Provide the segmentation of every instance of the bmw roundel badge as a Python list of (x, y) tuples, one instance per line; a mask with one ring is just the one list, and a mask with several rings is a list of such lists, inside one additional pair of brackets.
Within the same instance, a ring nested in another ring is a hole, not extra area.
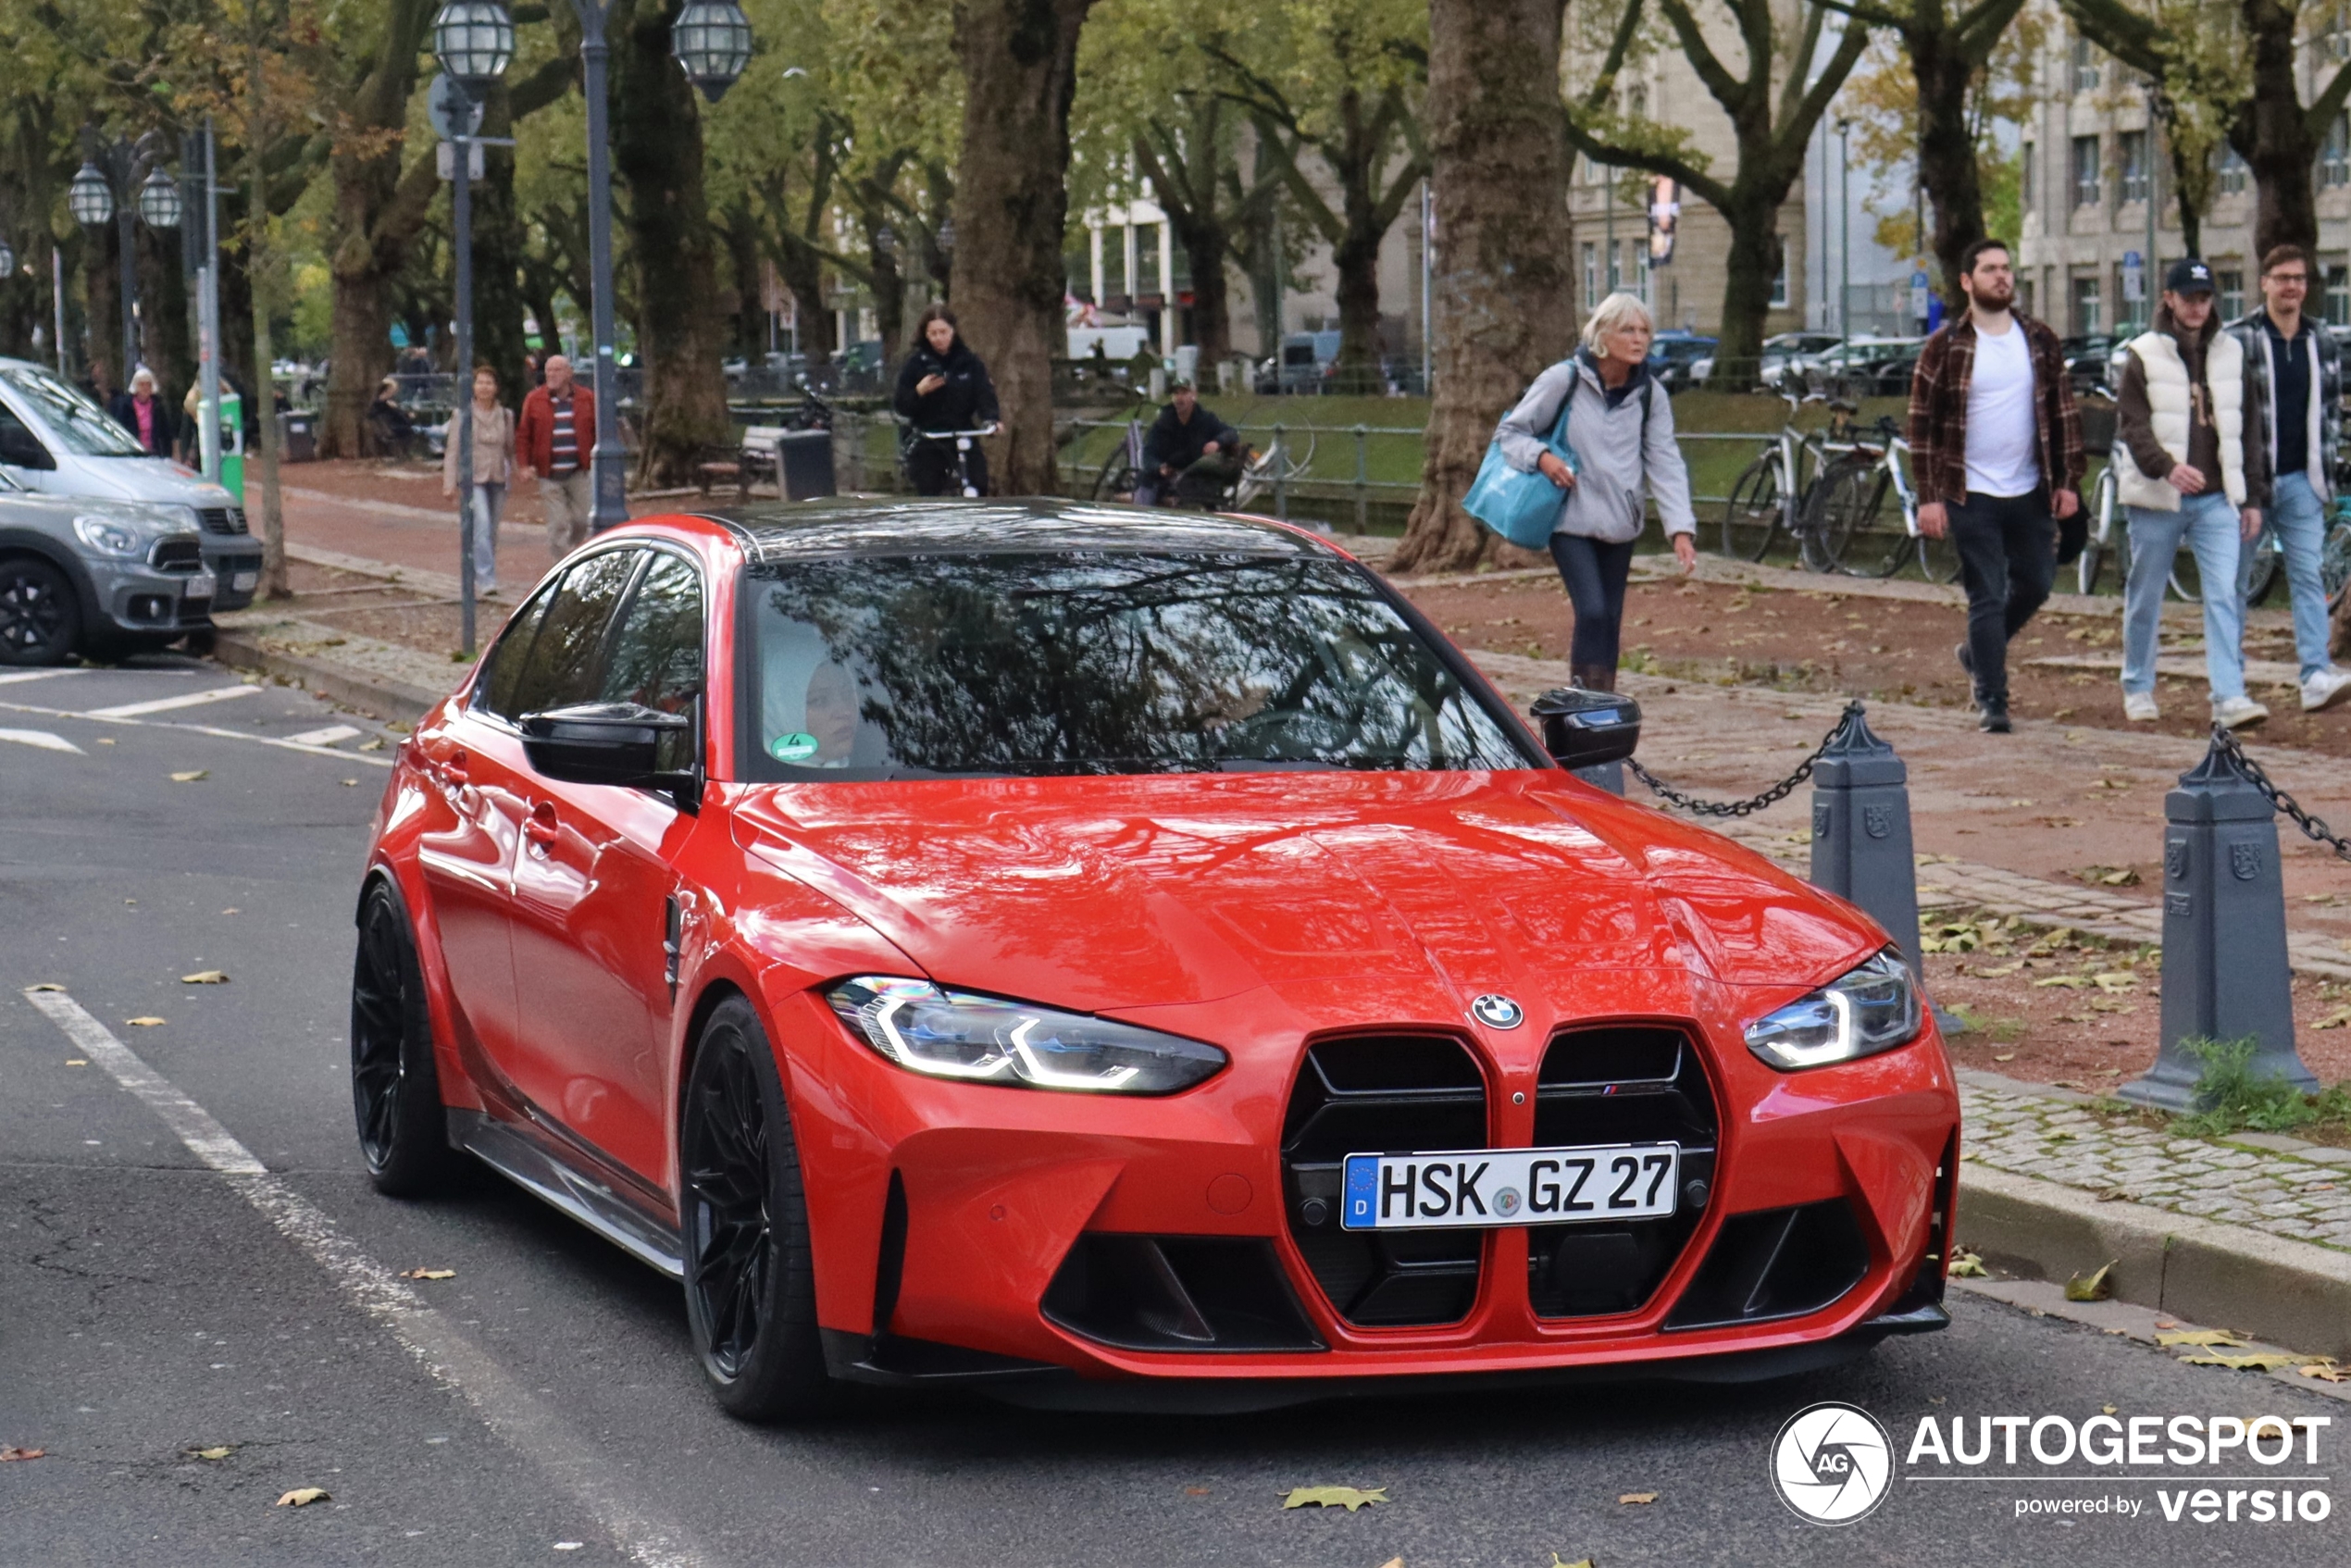
[(1476, 1020), (1490, 1027), (1502, 1029), (1516, 1028), (1524, 1020), (1524, 1011), (1516, 1002), (1506, 996), (1494, 993), (1480, 994), (1473, 1000), (1471, 1011)]

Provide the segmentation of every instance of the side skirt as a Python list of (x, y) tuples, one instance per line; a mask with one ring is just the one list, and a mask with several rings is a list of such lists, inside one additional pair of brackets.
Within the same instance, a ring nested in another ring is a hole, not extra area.
[(646, 1213), (616, 1187), (565, 1159), (560, 1152), (512, 1126), (480, 1113), (452, 1108), (447, 1113), (451, 1143), (476, 1157), (527, 1191), (645, 1263), (673, 1278), (683, 1279), (683, 1240), (677, 1229), (660, 1217)]

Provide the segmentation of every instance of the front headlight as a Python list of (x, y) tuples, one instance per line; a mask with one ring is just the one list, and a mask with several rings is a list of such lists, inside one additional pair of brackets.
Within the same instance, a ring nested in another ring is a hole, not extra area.
[(142, 547), (141, 536), (134, 530), (115, 520), (98, 516), (83, 515), (75, 516), (73, 526), (76, 533), (87, 546), (103, 554), (119, 556), (138, 555)]
[(1897, 1047), (1917, 1037), (1922, 1022), (1920, 997), (1909, 967), (1893, 949), (1886, 949), (1832, 983), (1749, 1024), (1745, 1030), (1746, 1044), (1758, 1057), (1777, 1069), (1789, 1071), (1844, 1062)]
[(836, 1014), (878, 1053), (903, 1067), (926, 1075), (1039, 1089), (1163, 1095), (1188, 1089), (1220, 1071), (1229, 1058), (1215, 1047), (1121, 1023), (966, 992), (945, 990), (925, 980), (888, 977), (860, 977), (837, 983), (826, 994)]

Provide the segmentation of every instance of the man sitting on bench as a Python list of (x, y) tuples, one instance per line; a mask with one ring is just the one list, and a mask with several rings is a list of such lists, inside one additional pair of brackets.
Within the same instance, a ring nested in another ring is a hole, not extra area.
[(1143, 478), (1133, 497), (1138, 504), (1150, 505), (1168, 504), (1209, 507), (1241, 476), (1240, 434), (1199, 403), (1192, 384), (1179, 380), (1171, 387), (1171, 402), (1162, 410), (1144, 441)]

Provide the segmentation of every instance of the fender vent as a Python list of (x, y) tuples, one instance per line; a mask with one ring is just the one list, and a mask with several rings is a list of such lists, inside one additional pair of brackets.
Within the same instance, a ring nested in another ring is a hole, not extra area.
[(1463, 1044), (1447, 1037), (1355, 1037), (1320, 1042), (1309, 1050), (1287, 1110), (1282, 1151), (1287, 1217), (1293, 1240), (1335, 1311), (1351, 1324), (1380, 1326), (1443, 1325), (1465, 1318), (1476, 1300), (1484, 1238), (1479, 1230), (1345, 1232), (1338, 1224), (1343, 1160), (1348, 1153), (1485, 1148), (1489, 1142), (1485, 1078)]
[(1197, 1238), (1086, 1232), (1072, 1248), (1044, 1295), (1041, 1311), (1049, 1321), (1100, 1343), (1137, 1350), (1221, 1352), (1319, 1350), (1325, 1348), (1290, 1290), (1270, 1240), (1260, 1238)]

